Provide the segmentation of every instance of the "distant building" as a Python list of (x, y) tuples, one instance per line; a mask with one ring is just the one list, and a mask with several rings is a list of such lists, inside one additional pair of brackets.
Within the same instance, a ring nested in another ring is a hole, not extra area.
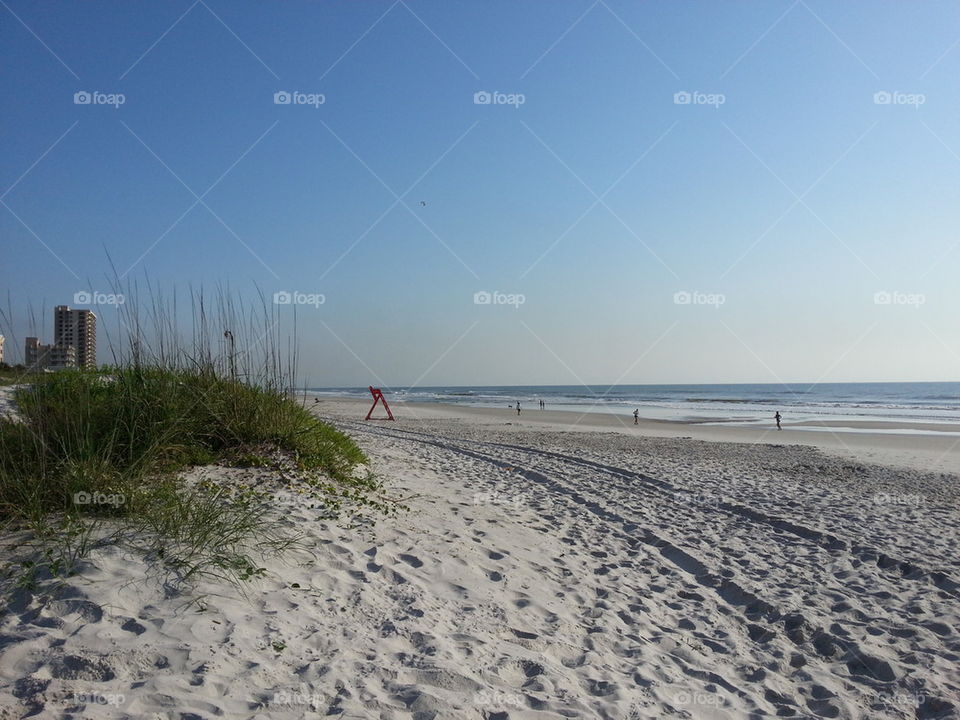
[(55, 306), (54, 315), (54, 346), (63, 347), (73, 346), (76, 352), (75, 357), (76, 366), (88, 369), (96, 369), (96, 316), (91, 310), (81, 309), (71, 309), (68, 305)]
[(42, 344), (37, 337), (27, 337), (25, 343), (25, 353), (24, 362), (28, 369), (36, 371), (47, 369), (60, 369), (74, 367), (89, 369), (96, 369), (96, 316), (91, 310), (75, 310), (63, 304), (54, 308), (54, 342), (50, 344)]
[(36, 371), (47, 369), (60, 369), (72, 367), (77, 367), (77, 357), (76, 348), (72, 345), (65, 345), (41, 344), (37, 337), (27, 337), (25, 343), (25, 364), (28, 369)]
[(0, 363), (4, 363), (4, 345), (5, 339), (3, 335), (0, 335)]

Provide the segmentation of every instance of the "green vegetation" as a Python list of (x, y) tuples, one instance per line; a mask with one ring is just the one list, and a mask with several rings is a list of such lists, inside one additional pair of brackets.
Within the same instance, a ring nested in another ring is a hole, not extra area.
[(14, 366), (10, 366), (5, 363), (0, 363), (0, 386), (5, 386), (23, 382), (26, 374), (26, 369), (23, 365)]
[[(235, 353), (232, 332), (226, 353), (215, 353), (205, 341), (195, 339), (190, 353), (181, 352), (163, 333), (170, 316), (163, 316), (158, 353), (147, 359), (138, 336), (126, 343), (131, 350), (121, 364), (96, 371), (69, 370), (31, 375), (16, 391), (17, 417), (0, 417), (0, 528), (8, 539), (26, 537), (14, 566), (21, 582), (33, 583), (39, 576), (69, 574), (92, 547), (114, 543), (140, 550), (162, 570), (182, 581), (210, 575), (238, 583), (264, 573), (257, 560), (301, 541), (287, 530), (273, 501), (280, 494), (320, 510), (326, 518), (394, 512), (396, 504), (384, 497), (381, 483), (364, 467), (367, 459), (351, 438), (313, 417), (288, 391), (292, 374), (280, 370), (275, 338), (254, 361), (250, 353)], [(213, 464), (266, 471), (198, 475), (183, 472), (193, 466)], [(208, 322), (201, 311), (199, 326), (205, 330)], [(136, 316), (125, 324), (137, 327)]]

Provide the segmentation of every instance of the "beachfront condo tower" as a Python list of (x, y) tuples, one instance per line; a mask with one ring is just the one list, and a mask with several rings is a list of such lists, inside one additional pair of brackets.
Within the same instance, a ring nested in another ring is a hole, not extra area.
[(81, 309), (71, 309), (68, 305), (55, 306), (54, 315), (54, 345), (62, 347), (73, 346), (76, 350), (76, 365), (81, 368), (96, 369), (96, 316), (91, 310)]

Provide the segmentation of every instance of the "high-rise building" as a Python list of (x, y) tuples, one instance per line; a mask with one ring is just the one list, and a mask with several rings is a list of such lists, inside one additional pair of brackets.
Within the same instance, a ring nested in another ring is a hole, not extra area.
[(26, 337), (24, 363), (30, 369), (36, 371), (47, 369), (59, 369), (73, 367), (96, 369), (96, 315), (90, 310), (76, 310), (64, 305), (54, 307), (54, 344), (41, 344), (37, 337)]
[(4, 336), (0, 333), (0, 363), (4, 363), (4, 344), (5, 340)]
[(81, 309), (71, 309), (68, 305), (55, 306), (54, 315), (54, 346), (64, 347), (73, 346), (76, 350), (76, 365), (82, 368), (93, 369), (97, 368), (96, 359), (96, 316), (91, 310)]

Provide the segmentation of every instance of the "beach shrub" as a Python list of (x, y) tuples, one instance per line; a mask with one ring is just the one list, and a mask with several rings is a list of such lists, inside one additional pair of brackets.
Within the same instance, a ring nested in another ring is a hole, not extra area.
[[(298, 401), (277, 387), (259, 387), (203, 369), (127, 366), (98, 371), (67, 371), (38, 375), (16, 391), (18, 418), (0, 418), (0, 521), (10, 527), (20, 524), (31, 529), (35, 537), (61, 542), (75, 536), (77, 523), (116, 520), (117, 539), (134, 540), (185, 578), (201, 573), (242, 580), (259, 572), (249, 554), (250, 548), (277, 550), (294, 542), (269, 521), (263, 494), (238, 492), (209, 482), (188, 485), (177, 474), (190, 466), (213, 463), (268, 467), (270, 453), (279, 453), (298, 473), (299, 492), (307, 492), (333, 516), (349, 504), (390, 511), (380, 496), (381, 484), (364, 470), (365, 456), (351, 438), (312, 416)], [(66, 547), (50, 565), (64, 570), (63, 557), (77, 558), (73, 548)]]

